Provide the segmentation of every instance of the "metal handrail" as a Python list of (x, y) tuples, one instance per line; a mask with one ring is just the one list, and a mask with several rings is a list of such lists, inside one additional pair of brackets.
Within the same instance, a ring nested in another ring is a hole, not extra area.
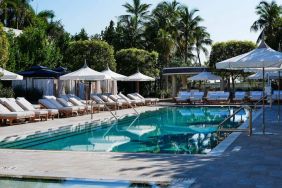
[[(117, 116), (113, 113), (107, 105), (105, 102), (104, 104), (103, 104), (106, 109), (107, 109), (116, 120), (118, 120)], [(93, 109), (95, 100), (91, 99), (91, 119), (93, 119), (93, 115), (94, 113)]]
[(217, 132), (217, 134), (220, 132), (243, 132), (248, 130), (246, 129), (233, 129), (235, 128), (220, 130), (223, 128), (223, 124), (227, 121), (233, 117), (239, 112), (243, 109), (248, 109), (249, 111), (249, 136), (253, 135), (252, 134), (252, 108), (250, 106), (246, 105), (241, 107), (232, 114), (230, 115), (226, 118), (220, 123), (219, 124)]
[(258, 104), (262, 102), (267, 96), (268, 95), (264, 95), (263, 97), (254, 104), (254, 109), (256, 109)]

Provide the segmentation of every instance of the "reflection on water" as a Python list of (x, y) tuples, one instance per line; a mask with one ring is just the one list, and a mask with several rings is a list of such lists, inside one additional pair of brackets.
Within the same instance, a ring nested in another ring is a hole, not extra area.
[[(236, 109), (229, 107), (171, 107), (160, 109), (156, 111), (143, 113), (138, 116), (127, 117), (114, 123), (106, 124), (97, 129), (92, 124), (89, 129), (81, 129), (67, 132), (62, 135), (58, 136), (51, 134), (46, 135), (40, 139), (20, 140), (9, 145), (1, 144), (0, 142), (0, 147), (7, 147), (50, 150), (90, 151), (123, 152), (138, 152), (161, 153), (185, 153), (189, 154), (200, 153), (207, 153), (218, 143), (216, 135), (218, 124), (235, 111)], [(239, 126), (241, 122), (245, 121), (249, 115), (242, 109), (239, 113), (225, 123), (223, 127), (234, 128)]]

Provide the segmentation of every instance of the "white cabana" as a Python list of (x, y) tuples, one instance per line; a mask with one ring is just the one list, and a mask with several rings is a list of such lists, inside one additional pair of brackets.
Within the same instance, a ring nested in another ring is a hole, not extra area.
[[(263, 76), (263, 89), (265, 89), (264, 86), (265, 82), (264, 81), (264, 74), (265, 68), (281, 68), (282, 64), (282, 53), (274, 50), (269, 47), (264, 41), (262, 41), (259, 46), (255, 49), (249, 52), (229, 59), (216, 63), (216, 68), (219, 69), (227, 69), (240, 70), (248, 68), (262, 68)], [(263, 133), (265, 133), (265, 125), (264, 104), (264, 99), (263, 101), (263, 122), (262, 120)]]
[(216, 80), (221, 80), (223, 79), (219, 76), (215, 75), (210, 72), (202, 72), (194, 76), (188, 78), (188, 80), (193, 81), (201, 81)]
[(125, 81), (135, 81), (136, 83), (136, 87), (138, 94), (139, 92), (139, 82), (150, 81), (155, 81), (155, 78), (150, 77), (143, 74), (138, 71), (138, 72), (130, 76), (129, 75)]
[(103, 90), (107, 93), (117, 94), (118, 91), (117, 86), (117, 81), (124, 81), (127, 77), (125, 76), (112, 71), (108, 66), (107, 69), (101, 72), (102, 73), (107, 75), (111, 77), (113, 79), (111, 80), (106, 80), (102, 81)]
[(23, 76), (17, 74), (6, 70), (2, 68), (0, 68), (0, 80), (23, 80)]
[(94, 70), (88, 67), (86, 63), (85, 63), (83, 67), (78, 70), (67, 74), (62, 76), (60, 76), (60, 80), (78, 80), (91, 81), (102, 80), (111, 79), (111, 77), (107, 75), (100, 72)]
[[(59, 77), (60, 80), (71, 80), (80, 81), (78, 80), (85, 81), (89, 81), (89, 85), (91, 85), (90, 82), (91, 81), (110, 80), (111, 80), (111, 77), (107, 75), (100, 72), (96, 71), (92, 69), (87, 66), (86, 61), (84, 65), (84, 66), (78, 70), (67, 74)], [(89, 88), (89, 93), (91, 92), (91, 88)], [(87, 100), (86, 93), (85, 95), (85, 96)], [(97, 85), (99, 85), (98, 83)]]

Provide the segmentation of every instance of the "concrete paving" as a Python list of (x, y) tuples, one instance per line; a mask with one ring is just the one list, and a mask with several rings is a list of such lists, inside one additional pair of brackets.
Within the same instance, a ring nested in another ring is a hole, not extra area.
[[(266, 120), (267, 132), (276, 133), (271, 135), (265, 135), (255, 134), (250, 137), (246, 133), (242, 133), (227, 149), (221, 156), (190, 155), (144, 154), (128, 153), (106, 153), (55, 151), (44, 151), (14, 150), (4, 149), (0, 150), (0, 174), (7, 176), (33, 176), (69, 178), (83, 178), (113, 180), (148, 181), (159, 182), (184, 182), (188, 180), (191, 187), (280, 187), (282, 183), (282, 139), (281, 135), (282, 131), (282, 119), (279, 123), (276, 118), (277, 112), (277, 107), (266, 109)], [(85, 120), (86, 117), (78, 117), (71, 120), (65, 119), (55, 121), (50, 125), (52, 121), (7, 127), (0, 127), (0, 136), (4, 137), (10, 134), (23, 134), (40, 130), (62, 126), (63, 122), (68, 124), (80, 121), (80, 118)], [(261, 122), (262, 118), (260, 115), (254, 122), (254, 133), (261, 132)], [(153, 109), (150, 107), (139, 108), (140, 111)], [(129, 109), (118, 112), (121, 114), (129, 113)], [(97, 115), (98, 119), (110, 114), (102, 114)], [(31, 129), (25, 128), (26, 125)]]

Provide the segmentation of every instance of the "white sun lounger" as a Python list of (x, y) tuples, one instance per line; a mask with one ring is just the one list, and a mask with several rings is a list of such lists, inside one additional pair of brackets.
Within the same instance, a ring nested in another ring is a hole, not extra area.
[(0, 116), (1, 124), (4, 119), (4, 121), (8, 120), (9, 121), (9, 125), (13, 125), (13, 121), (17, 120), (21, 120), (30, 119), (30, 115), (28, 113), (24, 112), (11, 112), (8, 108), (1, 104), (0, 105)]
[(280, 96), (279, 94), (279, 90), (274, 90), (272, 96), (272, 100), (275, 101), (281, 100), (280, 101), (282, 100), (282, 90), (280, 90)]
[(218, 91), (209, 91), (207, 95), (207, 102), (210, 103), (229, 103), (230, 92)]
[(191, 103), (195, 103), (193, 104), (198, 103), (203, 103), (204, 92), (198, 91), (194, 91), (196, 92), (192, 92), (190, 98), (189, 98)]
[(128, 97), (121, 93), (119, 93), (118, 96), (119, 96), (127, 101), (131, 102), (133, 104), (143, 106), (141, 105), (145, 105), (145, 101), (141, 99), (138, 99), (136, 100), (128, 98)]
[(6, 98), (4, 101), (4, 106), (6, 106), (10, 111), (15, 112), (25, 112), (28, 117), (29, 115), (30, 119), (31, 120), (33, 121), (35, 117), (35, 112), (31, 111), (26, 111), (23, 109), (17, 104), (15, 99), (13, 98)]
[(140, 98), (141, 99), (142, 99), (149, 102), (149, 103), (154, 104), (158, 104), (156, 103), (160, 100), (157, 98), (145, 98), (141, 95), (138, 93), (134, 93), (132, 94)]
[(63, 98), (56, 98), (56, 99), (59, 103), (65, 107), (71, 107), (76, 110), (81, 114), (83, 114), (87, 112), (86, 106), (85, 105), (81, 105), (77, 106), (72, 103), (68, 101)]
[(245, 91), (236, 91), (234, 95), (233, 102), (238, 102), (236, 103), (240, 102), (244, 102), (246, 100), (247, 94)]
[(95, 94), (91, 94), (90, 96), (92, 100), (94, 100), (97, 104), (101, 104), (105, 105), (106, 108), (106, 106), (114, 109), (115, 109), (119, 108), (118, 107), (116, 102), (106, 102), (97, 95)]
[(60, 115), (65, 115), (66, 117), (71, 116), (74, 114), (77, 115), (78, 113), (78, 111), (72, 107), (65, 107), (60, 104), (60, 103), (53, 99), (40, 99), (38, 102), (43, 106), (48, 109), (56, 109), (58, 110)]

